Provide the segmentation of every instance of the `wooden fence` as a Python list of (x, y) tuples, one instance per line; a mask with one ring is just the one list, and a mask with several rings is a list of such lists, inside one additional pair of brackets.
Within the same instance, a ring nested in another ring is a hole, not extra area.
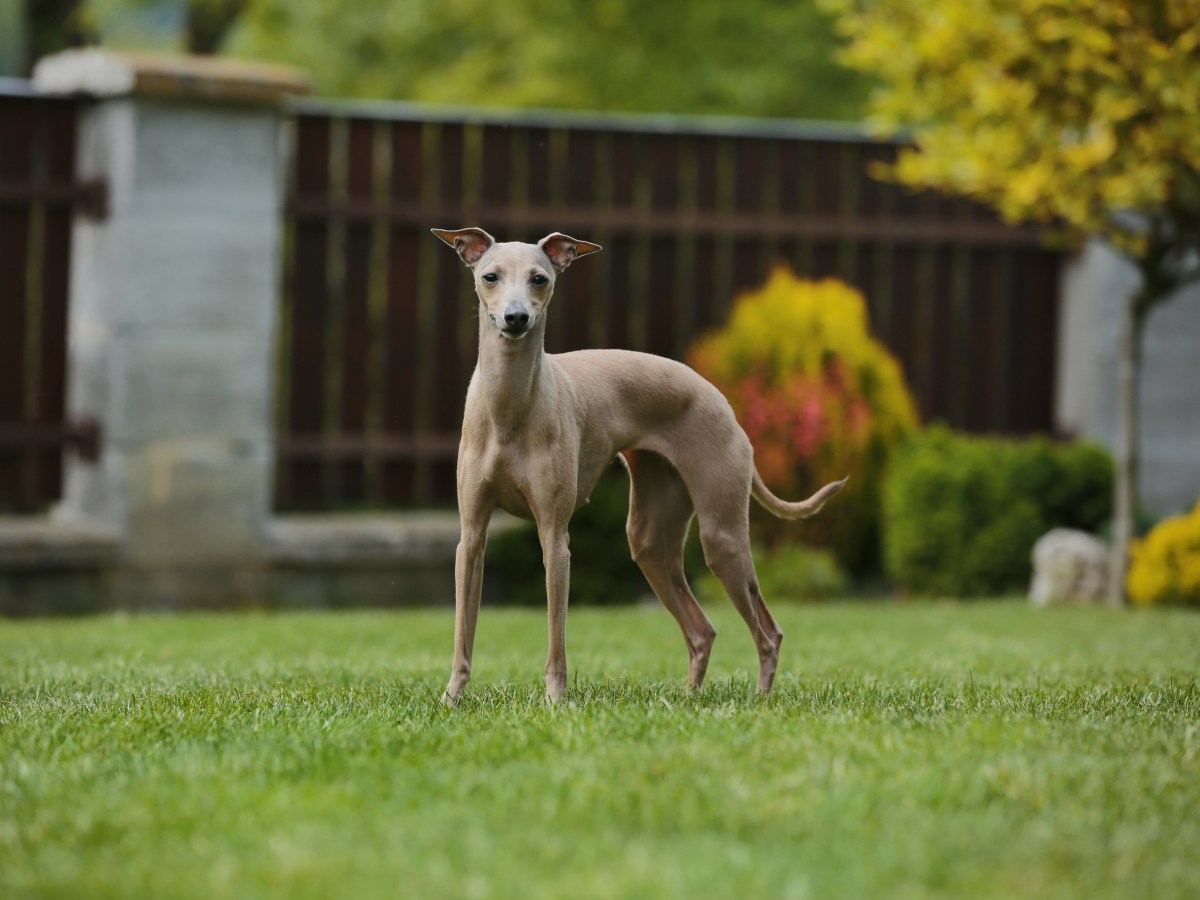
[(737, 293), (760, 284), (779, 262), (808, 277), (836, 276), (861, 288), (868, 298), (873, 330), (901, 360), (925, 420), (940, 419), (973, 432), (1025, 433), (1051, 430), (1059, 257), (1042, 246), (1034, 230), (1009, 228), (980, 206), (931, 194), (916, 195), (869, 177), (870, 164), (895, 158), (896, 144), (871, 140), (851, 128), (745, 121), (441, 111), (402, 105), (326, 105), (306, 101), (295, 111), (280, 352), (281, 391), (276, 506), (285, 509), (452, 503), (454, 457), (465, 390), (475, 357), (476, 303), (467, 271), (427, 229), (479, 225), (502, 239), (535, 239), (556, 230), (598, 242), (605, 251), (576, 266), (560, 281), (546, 341), (551, 352), (587, 347), (627, 347), (680, 358), (698, 334), (723, 322)]
[(68, 298), (72, 215), (79, 208), (93, 214), (102, 213), (103, 193), (101, 186), (75, 183), (76, 102), (36, 97), (23, 82), (0, 80), (0, 512), (39, 512), (60, 497), (63, 447), (73, 445), (94, 455), (97, 438), (96, 425), (69, 426), (65, 420), (66, 318)]

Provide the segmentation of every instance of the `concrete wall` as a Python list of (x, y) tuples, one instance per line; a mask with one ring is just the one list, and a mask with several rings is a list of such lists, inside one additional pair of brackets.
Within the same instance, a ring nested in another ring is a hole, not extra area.
[(144, 564), (243, 560), (264, 539), (269, 512), (270, 464), (273, 454), (273, 361), (277, 322), (281, 192), (280, 115), (260, 108), (190, 101), (123, 98), (97, 104), (84, 113), (79, 161), (82, 174), (107, 178), (110, 212), (105, 222), (78, 222), (74, 234), (70, 329), (70, 416), (91, 416), (104, 424), (105, 446), (100, 467), (70, 462), (60, 516), (105, 521), (127, 536), (129, 559)]
[[(1143, 379), (1141, 386), (1141, 490), (1146, 511), (1158, 517), (1191, 509), (1200, 497), (1200, 283), (1184, 289), (1149, 315), (1145, 331)], [(1093, 241), (1067, 266), (1063, 278), (1059, 349), (1059, 389), (1056, 401), (1056, 423), (1065, 432), (1095, 439), (1111, 448), (1113, 444), (1116, 379), (1115, 363), (1121, 306), (1138, 287), (1140, 278), (1134, 267), (1101, 242)]]

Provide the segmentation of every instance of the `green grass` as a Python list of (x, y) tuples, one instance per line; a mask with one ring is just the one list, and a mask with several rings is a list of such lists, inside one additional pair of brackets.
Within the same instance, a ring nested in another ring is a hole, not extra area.
[(1178, 612), (1040, 611), (1003, 603), (980, 605), (846, 605), (776, 609), (787, 636), (776, 694), (765, 702), (751, 695), (752, 643), (726, 604), (712, 615), (720, 633), (707, 687), (695, 698), (680, 689), (686, 656), (674, 624), (661, 609), (575, 610), (569, 621), (572, 681), (565, 707), (548, 710), (542, 700), (545, 617), (525, 610), (483, 610), (470, 698), (454, 711), (436, 702), (448, 668), (452, 622), (447, 612), (147, 617), (0, 624), (0, 896), (7, 897), (871, 897), (1200, 897), (1200, 616)]

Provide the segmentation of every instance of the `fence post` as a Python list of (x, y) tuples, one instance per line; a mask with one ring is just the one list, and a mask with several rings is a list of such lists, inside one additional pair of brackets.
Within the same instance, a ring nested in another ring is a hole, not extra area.
[(127, 56), (89, 49), (56, 54), (39, 62), (33, 79), (40, 92), (89, 95), (80, 120), (78, 175), (108, 181), (107, 218), (75, 222), (69, 327), (68, 409), (72, 417), (94, 416), (104, 429), (103, 453), (98, 465), (68, 462), (59, 519), (100, 523), (118, 532), (124, 549), (114, 588), (118, 605), (186, 606), (254, 600), (264, 560), (274, 453), (274, 367), (281, 243), (283, 98), (306, 89), (303, 81), (286, 69), (212, 59)]

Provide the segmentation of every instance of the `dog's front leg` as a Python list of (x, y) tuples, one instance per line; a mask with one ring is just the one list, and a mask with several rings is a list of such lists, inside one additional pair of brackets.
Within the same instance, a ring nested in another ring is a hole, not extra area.
[(479, 509), (471, 515), (462, 515), (460, 519), (461, 533), (455, 559), (455, 580), (456, 602), (454, 653), (451, 676), (442, 699), (449, 705), (453, 705), (461, 695), (471, 675), (471, 661), (482, 588), (484, 555), (486, 547), (486, 529), (492, 511)]
[(541, 542), (546, 573), (548, 612), (548, 654), (546, 668), (546, 692), (548, 701), (553, 703), (562, 700), (567, 682), (566, 637), (566, 621), (568, 602), (570, 558), (566, 516), (560, 520), (556, 515), (554, 523), (543, 526), (539, 520), (539, 537)]

